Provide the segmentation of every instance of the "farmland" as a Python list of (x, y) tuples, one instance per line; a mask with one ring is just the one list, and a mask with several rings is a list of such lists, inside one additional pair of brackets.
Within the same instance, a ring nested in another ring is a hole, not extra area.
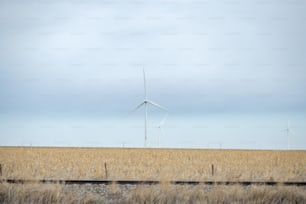
[(2, 167), (2, 178), (43, 179), (118, 179), (123, 180), (131, 179), (174, 180), (209, 180), (213, 179), (218, 180), (247, 180), (252, 181), (256, 180), (289, 181), (306, 181), (306, 151), (260, 151), (238, 150), (202, 150), (180, 149), (148, 149), (108, 148), (34, 148), (12, 147), (2, 147), (0, 150), (0, 160)]
[(165, 181), (163, 185), (152, 186), (148, 185), (139, 186), (101, 185), (70, 186), (58, 184), (14, 184), (2, 183), (0, 187), (0, 199), (9, 203), (25, 202), (26, 195), (37, 195), (33, 199), (40, 203), (40, 199), (56, 200), (52, 203), (68, 203), (68, 198), (73, 198), (78, 200), (77, 202), (89, 203), (93, 201), (99, 202), (107, 200), (114, 203), (123, 202), (141, 203), (146, 201), (150, 203), (159, 202), (181, 201), (186, 203), (201, 200), (201, 203), (224, 202), (231, 198), (233, 202), (244, 203), (248, 201), (264, 203), (279, 203), (285, 201), (279, 200), (283, 195), (286, 201), (306, 202), (305, 187), (294, 187), (278, 186), (274, 187), (264, 186), (257, 186), (243, 187), (238, 185), (232, 186), (175, 186), (167, 184), (167, 181), (176, 180), (203, 181), (207, 180), (218, 181), (306, 181), (306, 151), (266, 151), (244, 150), (210, 150), (188, 149), (155, 149), (117, 148), (77, 148), (13, 147), (0, 147), (1, 179), (85, 179), (94, 180), (98, 179), (109, 180), (152, 180)]

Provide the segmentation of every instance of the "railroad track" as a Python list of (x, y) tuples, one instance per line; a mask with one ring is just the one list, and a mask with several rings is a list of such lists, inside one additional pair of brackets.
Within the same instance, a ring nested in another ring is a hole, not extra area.
[(16, 179), (2, 179), (0, 182), (3, 183), (25, 184), (36, 183), (52, 184), (53, 183), (68, 184), (66, 185), (77, 184), (81, 185), (84, 184), (100, 184), (109, 185), (113, 184), (124, 185), (156, 185), (164, 183), (169, 183), (173, 185), (240, 185), (244, 186), (255, 185), (264, 185), (273, 186), (277, 185), (290, 186), (306, 186), (306, 181), (301, 182), (289, 181), (285, 182), (269, 181), (188, 181), (184, 180), (174, 181), (167, 181), (169, 182), (154, 180), (52, 180), (46, 179), (38, 180)]

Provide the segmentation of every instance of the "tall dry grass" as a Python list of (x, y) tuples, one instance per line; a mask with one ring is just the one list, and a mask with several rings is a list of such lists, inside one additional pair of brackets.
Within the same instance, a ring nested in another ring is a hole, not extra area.
[(251, 186), (247, 187), (237, 186), (215, 186), (211, 187), (207, 186), (164, 186), (160, 185), (152, 186), (139, 186), (135, 187), (109, 186), (71, 186), (44, 184), (31, 184), (27, 185), (9, 184), (0, 184), (0, 203), (9, 204), (58, 204), (62, 203), (69, 204), (83, 204), (106, 203), (182, 203), (235, 203), (239, 204), (252, 203), (264, 203), (268, 204), (291, 203), (306, 203), (306, 189), (299, 187), (291, 187), (279, 186), (275, 187), (267, 186)]
[(81, 195), (76, 193), (72, 191), (65, 191), (63, 185), (57, 184), (31, 184), (27, 185), (23, 184), (14, 184), (2, 183), (0, 186), (0, 203), (7, 204), (48, 204), (65, 203), (70, 204), (77, 203), (98, 203), (98, 201), (102, 201), (98, 196), (93, 193), (89, 192), (85, 194)]
[(142, 186), (133, 191), (129, 199), (130, 203), (265, 203), (269, 204), (278, 203), (305, 203), (306, 199), (305, 188), (277, 186), (279, 187), (259, 186), (251, 186), (247, 187), (237, 186), (215, 186), (211, 187), (203, 186), (171, 186), (171, 188), (165, 189), (158, 186), (154, 187), (150, 186)]

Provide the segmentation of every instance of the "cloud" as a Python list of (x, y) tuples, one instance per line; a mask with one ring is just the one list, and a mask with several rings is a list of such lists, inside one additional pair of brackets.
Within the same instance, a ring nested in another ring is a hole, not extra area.
[(206, 4), (199, 2), (130, 2), (70, 1), (54, 1), (46, 3), (39, 1), (32, 1), (26, 4), (15, 1), (3, 1), (1, 9), (0, 54), (0, 86), (1, 104), (0, 111), (11, 111), (54, 112), (58, 110), (68, 110), (73, 113), (92, 112), (106, 112), (115, 113), (127, 111), (142, 99), (142, 67), (146, 67), (150, 97), (166, 106), (176, 114), (192, 112), (196, 113), (226, 111), (256, 111), (261, 110), (286, 111), (305, 111), (305, 94), (303, 90), (305, 86), (305, 44), (304, 35), (306, 30), (302, 23), (305, 16), (301, 8), (306, 4), (302, 2), (293, 3), (287, 2), (264, 4), (255, 1), (234, 3), (226, 2), (210, 2)]

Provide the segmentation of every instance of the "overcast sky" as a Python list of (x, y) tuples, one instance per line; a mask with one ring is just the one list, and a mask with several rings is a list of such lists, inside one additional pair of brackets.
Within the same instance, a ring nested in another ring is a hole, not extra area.
[[(286, 137), (282, 131), (289, 119), (295, 132), (295, 148), (306, 149), (306, 94), (305, 90), (306, 84), (306, 2), (301, 0), (246, 0), (200, 0), (158, 1), (130, 0), (126, 1), (86, 0), (32, 0), (28, 1), (14, 0), (0, 0), (0, 115), (2, 123), (0, 130), (1, 145), (29, 145), (92, 146), (116, 146), (126, 143), (131, 146), (142, 146), (142, 118), (143, 114), (140, 110), (126, 120), (126, 114), (144, 99), (142, 68), (146, 69), (149, 98), (169, 109), (169, 117), (165, 125), (164, 146), (185, 147), (214, 147), (228, 144), (227, 148), (253, 148), (255, 143), (257, 148), (286, 148)], [(151, 147), (157, 144), (152, 137), (160, 134), (154, 128), (164, 114), (157, 110), (151, 109), (150, 114), (157, 119), (151, 121)], [(270, 128), (266, 133), (257, 126)], [(209, 129), (208, 136), (200, 126)], [(124, 126), (121, 132), (117, 130), (120, 125)], [(186, 139), (186, 133), (193, 135)]]

